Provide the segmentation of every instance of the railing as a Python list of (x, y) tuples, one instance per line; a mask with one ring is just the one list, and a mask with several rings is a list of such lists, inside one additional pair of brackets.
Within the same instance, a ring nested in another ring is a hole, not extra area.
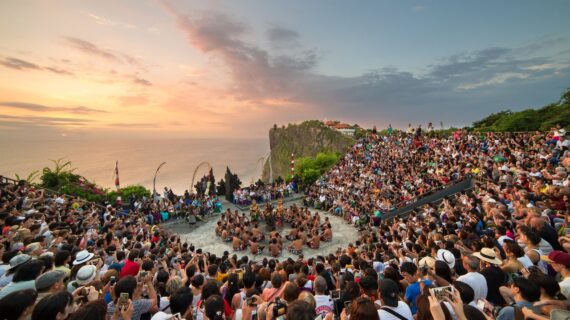
[(462, 191), (467, 190), (472, 188), (474, 179), (473, 175), (467, 175), (461, 180), (451, 185), (446, 185), (444, 189), (440, 189), (434, 192), (433, 191), (417, 200), (402, 207), (394, 209), (383, 216), (383, 220), (387, 220), (392, 219), (398, 217), (404, 217), (418, 207), (428, 204), (440, 201), (445, 197), (458, 193)]

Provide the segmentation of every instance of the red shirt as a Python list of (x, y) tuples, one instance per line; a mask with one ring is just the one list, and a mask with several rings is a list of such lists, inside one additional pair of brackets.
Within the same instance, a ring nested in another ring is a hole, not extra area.
[(140, 267), (136, 262), (131, 261), (127, 259), (124, 266), (122, 268), (119, 277), (122, 278), (128, 276), (135, 276), (138, 274)]

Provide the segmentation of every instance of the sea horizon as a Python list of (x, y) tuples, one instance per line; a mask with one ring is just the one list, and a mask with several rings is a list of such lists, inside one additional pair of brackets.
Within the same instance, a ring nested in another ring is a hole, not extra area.
[[(119, 160), (119, 174), (121, 187), (138, 184), (152, 190), (153, 175), (160, 163), (166, 162), (157, 177), (156, 188), (159, 192), (165, 187), (172, 188), (175, 193), (182, 193), (190, 188), (193, 172), (200, 163), (207, 162), (211, 164), (217, 182), (225, 175), (226, 166), (240, 177), (243, 185), (247, 185), (261, 177), (262, 165), (258, 164), (259, 158), (268, 156), (269, 148), (269, 139), (243, 138), (163, 138), (149, 139), (131, 138), (109, 139), (81, 139), (62, 139), (38, 139), (0, 140), (0, 149), (4, 150), (0, 159), (0, 175), (14, 179), (16, 174), (25, 179), (31, 172), (48, 167), (54, 167), (52, 160), (62, 159), (71, 162), (76, 173), (105, 188), (115, 189), (113, 174), (115, 162)], [(208, 172), (208, 166), (201, 166), (196, 175), (195, 183), (202, 176)], [(34, 182), (40, 182), (38, 177)]]

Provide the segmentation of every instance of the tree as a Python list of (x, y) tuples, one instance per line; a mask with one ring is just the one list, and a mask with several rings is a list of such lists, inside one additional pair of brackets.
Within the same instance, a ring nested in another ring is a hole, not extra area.
[(236, 190), (240, 189), (242, 183), (237, 174), (233, 174), (229, 168), (228, 166), (226, 169), (225, 180), (226, 178), (225, 185), (226, 185), (225, 190), (226, 199), (229, 201), (233, 201), (233, 192)]
[(218, 196), (222, 196), (225, 195), (226, 191), (226, 183), (223, 178), (218, 182), (217, 189), (217, 194)]
[(39, 175), (39, 170), (34, 170), (36, 171), (31, 172), (25, 179), (17, 174), (15, 174), (15, 176), (16, 180), (20, 181), (24, 181), (30, 184), (34, 183), (34, 182)]
[(316, 182), (318, 178), (331, 168), (340, 158), (340, 153), (318, 153), (316, 157), (305, 157), (299, 158), (296, 162), (295, 175), (298, 176), (303, 185), (307, 186)]

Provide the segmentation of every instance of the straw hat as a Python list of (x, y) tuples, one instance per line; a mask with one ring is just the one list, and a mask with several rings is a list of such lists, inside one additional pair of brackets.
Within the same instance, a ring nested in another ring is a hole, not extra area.
[(498, 265), (502, 263), (502, 260), (496, 257), (496, 254), (494, 250), (489, 248), (484, 248), (479, 252), (477, 252), (472, 255), (482, 260), (488, 262), (492, 264)]
[(435, 266), (436, 260), (428, 255), (420, 260), (418, 264), (420, 268), (428, 267), (429, 268), (435, 268)]

